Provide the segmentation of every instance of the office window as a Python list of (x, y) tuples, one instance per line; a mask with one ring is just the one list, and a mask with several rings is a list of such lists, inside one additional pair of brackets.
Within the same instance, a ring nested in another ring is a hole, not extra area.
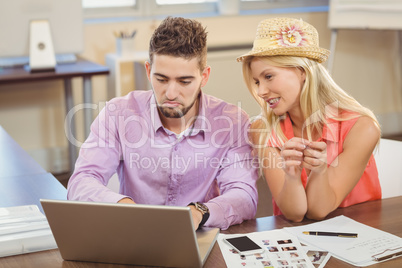
[(328, 4), (329, 0), (241, 0), (241, 9), (244, 10), (270, 9), (283, 8), (309, 7), (328, 6)]
[(82, 4), (83, 8), (101, 8), (120, 7), (131, 7), (135, 6), (136, 2), (136, 0), (82, 0)]
[(211, 13), (216, 11), (216, 7), (215, 3), (219, 0), (150, 0), (149, 6), (150, 6), (152, 11), (152, 15), (165, 15), (163, 14), (172, 15), (176, 15), (192, 13), (194, 14), (199, 13), (207, 12), (211, 12)]
[(219, 0), (82, 0), (85, 18), (119, 17), (125, 16), (128, 17), (145, 17), (157, 15), (176, 15), (192, 13), (215, 12), (216, 10), (216, 2)]
[[(146, 17), (158, 15), (170, 15), (193, 14), (206, 14), (219, 15), (219, 0), (82, 0), (82, 4), (84, 9), (84, 14), (86, 18), (95, 17), (95, 18), (110, 17)], [(311, 7), (328, 6), (328, 0), (226, 0), (233, 1), (235, 8), (239, 8), (239, 12), (244, 11), (249, 12), (273, 9), (300, 8)], [(230, 2), (226, 3), (230, 5)]]
[[(83, 8), (100, 8), (127, 7), (131, 7), (135, 6), (137, 1), (135, 0), (82, 0), (83, 6)], [(157, 5), (161, 6), (166, 5), (182, 5), (199, 4), (211, 2), (216, 2), (219, 0), (148, 0), (149, 2), (153, 2)]]
[(202, 3), (211, 2), (215, 2), (218, 0), (156, 0), (156, 3), (159, 5), (163, 5), (180, 4), (187, 4)]

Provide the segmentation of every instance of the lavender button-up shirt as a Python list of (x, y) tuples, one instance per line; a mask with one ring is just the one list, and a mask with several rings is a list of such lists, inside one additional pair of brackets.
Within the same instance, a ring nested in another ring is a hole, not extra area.
[[(225, 229), (231, 225), (240, 223), (255, 216), (258, 196), (256, 188), (257, 172), (257, 164), (252, 157), (247, 132), (249, 125), (248, 116), (238, 107), (202, 93), (200, 97), (199, 113), (193, 125), (179, 136), (163, 127), (152, 91), (133, 91), (124, 97), (116, 98), (107, 103), (91, 126), (91, 133), (81, 148), (74, 172), (68, 183), (68, 200), (75, 200), (105, 202), (117, 202), (125, 197), (130, 197), (135, 203), (178, 206), (186, 206), (191, 202), (204, 202), (210, 210), (210, 216), (205, 225)], [(114, 192), (105, 186), (112, 175), (118, 173), (120, 184), (119, 193)]]

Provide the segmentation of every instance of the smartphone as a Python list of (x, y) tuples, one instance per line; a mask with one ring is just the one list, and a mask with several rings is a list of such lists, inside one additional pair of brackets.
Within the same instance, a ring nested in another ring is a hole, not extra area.
[(242, 255), (247, 255), (259, 253), (263, 253), (264, 249), (262, 248), (248, 237), (249, 236), (239, 236), (241, 237), (228, 238), (224, 238), (224, 241), (227, 243)]

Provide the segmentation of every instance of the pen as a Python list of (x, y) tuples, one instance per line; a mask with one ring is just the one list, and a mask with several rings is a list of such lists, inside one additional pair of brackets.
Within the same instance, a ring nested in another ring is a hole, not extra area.
[(324, 236), (331, 236), (342, 237), (353, 238), (357, 238), (358, 236), (358, 234), (356, 233), (345, 233), (331, 232), (313, 231), (305, 231), (302, 233), (307, 235)]

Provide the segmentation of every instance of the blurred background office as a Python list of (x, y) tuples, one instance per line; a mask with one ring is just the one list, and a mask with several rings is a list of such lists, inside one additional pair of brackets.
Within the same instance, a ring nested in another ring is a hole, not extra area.
[[(131, 45), (134, 52), (147, 52), (150, 36), (161, 20), (168, 15), (198, 19), (207, 28), (209, 52), (208, 61), (212, 68), (210, 80), (204, 91), (232, 103), (239, 105), (252, 117), (258, 115), (260, 109), (248, 92), (243, 82), (241, 72), (241, 64), (236, 62), (235, 58), (251, 49), (257, 26), (260, 21), (269, 17), (284, 16), (300, 18), (316, 27), (320, 35), (320, 46), (329, 49), (331, 44), (331, 30), (328, 26), (329, 14), (329, 0), (323, 0), (152, 0), (82, 0), (84, 45), (78, 56), (106, 66), (107, 57), (123, 60), (118, 62), (119, 68), (118, 72), (113, 71), (109, 76), (100, 76), (92, 78), (94, 117), (100, 110), (106, 101), (115, 95), (123, 95), (132, 90), (145, 90), (149, 89), (144, 80), (141, 57), (133, 57), (128, 53), (118, 53), (116, 37), (123, 32), (134, 34)], [(365, 106), (373, 110), (380, 120), (384, 136), (398, 138), (402, 130), (401, 33), (394, 29), (340, 29), (337, 36), (336, 49), (333, 59), (332, 74), (337, 83)], [(64, 122), (66, 113), (62, 80), (19, 84), (0, 85), (0, 124), (44, 169), (55, 174), (69, 174), (69, 161)], [(76, 77), (73, 81), (74, 102), (77, 104), (82, 102), (82, 79)], [(76, 112), (77, 141), (84, 142), (83, 116), (81, 112)], [(118, 75), (119, 87), (110, 89), (110, 80), (115, 80)], [(1, 39), (6, 46), (15, 46), (6, 39)], [(1, 27), (13, 27), (2, 21)], [(53, 0), (34, 0), (40, 2)]]

